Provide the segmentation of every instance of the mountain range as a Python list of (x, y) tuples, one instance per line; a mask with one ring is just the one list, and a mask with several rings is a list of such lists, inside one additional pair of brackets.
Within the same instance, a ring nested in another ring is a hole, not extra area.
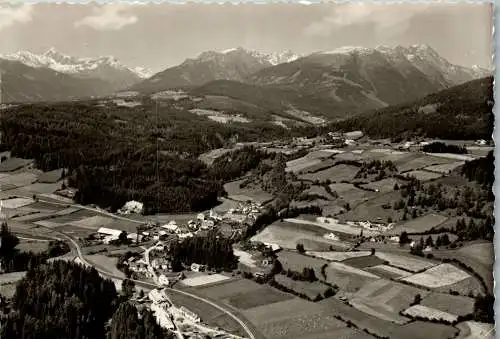
[(131, 68), (119, 62), (116, 58), (109, 56), (90, 58), (68, 56), (52, 48), (41, 54), (37, 54), (27, 51), (19, 51), (15, 53), (0, 55), (0, 71), (3, 77), (4, 87), (4, 101), (48, 101), (67, 100), (93, 96), (103, 96), (129, 87), (152, 75), (150, 71), (142, 67)]
[[(427, 45), (415, 45), (407, 47), (400, 46), (392, 47), (380, 46), (375, 48), (349, 47), (303, 55), (287, 51), (279, 53), (263, 53), (238, 47), (222, 51), (207, 51), (153, 75), (142, 69), (131, 69), (112, 57), (80, 58), (65, 55), (52, 49), (40, 55), (24, 52), (0, 56), (0, 67), (4, 80), (5, 99), (12, 101), (29, 101), (74, 99), (79, 97), (102, 96), (125, 90), (147, 95), (174, 89), (182, 89), (196, 96), (215, 96), (242, 103), (239, 107), (251, 107), (260, 111), (279, 114), (294, 111), (302, 111), (326, 120), (334, 120), (354, 115), (358, 113), (414, 100), (434, 92), (475, 79), (490, 75), (491, 71), (476, 67), (465, 67), (452, 64)], [(19, 73), (22, 64), (24, 73)]]

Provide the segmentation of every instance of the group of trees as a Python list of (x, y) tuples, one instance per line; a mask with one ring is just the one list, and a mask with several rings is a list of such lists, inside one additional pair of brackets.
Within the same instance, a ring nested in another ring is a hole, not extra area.
[(172, 270), (177, 271), (183, 270), (182, 264), (189, 265), (195, 263), (205, 265), (209, 268), (217, 270), (232, 270), (236, 268), (238, 261), (233, 252), (232, 241), (223, 237), (216, 231), (211, 231), (205, 236), (195, 236), (174, 244), (170, 247), (169, 254), (172, 259)]
[[(89, 338), (102, 339), (142, 339), (173, 338), (171, 333), (164, 331), (158, 324), (150, 311), (144, 310), (139, 313), (135, 307), (117, 295), (114, 283), (110, 280), (102, 278), (94, 268), (86, 268), (78, 264), (62, 261), (56, 261), (49, 264), (43, 264), (29, 270), (24, 278), (18, 283), (10, 311), (3, 315), (0, 319), (0, 337), (5, 338), (36, 339), (54, 338), (69, 339)], [(111, 318), (111, 327), (106, 326)]]
[(367, 178), (368, 175), (376, 175), (375, 179), (376, 181), (381, 180), (387, 176), (388, 174), (392, 174), (397, 172), (397, 167), (392, 161), (388, 160), (388, 161), (373, 160), (369, 162), (364, 162), (361, 166), (360, 170), (357, 173), (355, 177), (358, 178)]
[(476, 221), (472, 218), (470, 218), (468, 223), (466, 223), (465, 219), (458, 219), (455, 227), (454, 231), (460, 240), (472, 240), (483, 239), (492, 241), (494, 234), (494, 216), (486, 216), (486, 219)]
[(433, 142), (431, 143), (423, 146), (422, 149), (423, 152), (432, 153), (448, 153), (463, 154), (467, 154), (468, 152), (465, 146), (450, 145), (440, 142)]
[(262, 160), (268, 158), (269, 155), (253, 147), (244, 147), (244, 148), (230, 152), (216, 159), (210, 167), (209, 172), (209, 176), (216, 180), (228, 181), (231, 180), (236, 179), (244, 175), (249, 171), (255, 168), (260, 164)]
[(70, 251), (68, 244), (59, 240), (50, 241), (47, 249), (40, 253), (26, 252), (17, 250), (16, 247), (19, 243), (19, 239), (10, 231), (6, 222), (3, 222), (0, 228), (0, 260), (3, 271), (8, 272), (14, 272), (25, 271), (36, 267), (46, 262), (47, 259), (65, 254)]

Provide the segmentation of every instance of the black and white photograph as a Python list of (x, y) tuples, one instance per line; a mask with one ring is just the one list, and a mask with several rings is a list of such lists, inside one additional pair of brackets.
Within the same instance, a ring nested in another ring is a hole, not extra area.
[(494, 339), (494, 224), (494, 5), (490, 3), (390, 3), (386, 2), (262, 3), (223, 4), (112, 1), (102, 4), (0, 2), (0, 339)]

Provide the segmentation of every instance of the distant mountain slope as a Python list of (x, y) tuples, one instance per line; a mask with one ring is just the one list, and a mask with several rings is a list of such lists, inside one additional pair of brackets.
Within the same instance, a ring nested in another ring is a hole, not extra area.
[(241, 101), (258, 108), (260, 113), (267, 112), (268, 114), (275, 113), (289, 115), (298, 110), (307, 112), (316, 117), (323, 118), (326, 120), (333, 120), (344, 117), (355, 112), (361, 107), (365, 109), (382, 106), (368, 96), (362, 96), (358, 102), (351, 101), (339, 103), (340, 102), (315, 94), (314, 92), (306, 93), (290, 88), (286, 88), (267, 86), (261, 86), (226, 80), (217, 80), (195, 88), (191, 89), (190, 93), (197, 96), (212, 95), (224, 96)]
[(203, 85), (208, 82), (216, 80), (227, 80), (242, 81), (249, 75), (262, 69), (268, 67), (282, 63), (296, 60), (299, 56), (291, 52), (275, 53), (268, 54), (244, 49), (240, 47), (220, 52), (210, 51), (202, 53), (195, 59), (188, 59), (178, 66), (172, 67), (156, 74), (150, 78), (132, 87), (132, 90), (148, 93), (156, 92), (174, 88)]
[(339, 102), (359, 103), (359, 111), (365, 109), (365, 103), (368, 97), (372, 103), (370, 109), (410, 101), (445, 88), (486, 75), (487, 71), (470, 69), (452, 65), (430, 47), (425, 45), (416, 45), (408, 48), (398, 46), (394, 48), (384, 47), (372, 48), (346, 47), (327, 52), (315, 53), (297, 60), (293, 62), (263, 69), (248, 77), (247, 81), (257, 85), (285, 87), (333, 99)]
[(471, 81), (427, 96), (414, 102), (384, 108), (373, 112), (367, 112), (331, 125), (329, 129), (338, 130), (362, 130), (370, 136), (383, 138), (415, 135), (447, 139), (491, 139), (494, 124), (493, 103), (493, 76)]
[(143, 68), (131, 68), (126, 66), (119, 62), (116, 58), (108, 56), (93, 58), (82, 58), (70, 56), (59, 52), (52, 48), (42, 54), (37, 54), (27, 51), (20, 51), (16, 53), (1, 55), (0, 58), (6, 59), (12, 61), (18, 61), (30, 67), (37, 68), (46, 68), (58, 72), (81, 78), (90, 78), (103, 80), (110, 83), (114, 90), (121, 90), (129, 87), (147, 77), (152, 73)]
[(103, 80), (79, 78), (62, 73), (46, 68), (36, 68), (30, 67), (18, 61), (12, 61), (0, 59), (0, 72), (2, 76), (2, 80), (3, 98), (4, 102), (25, 102), (48, 101), (63, 101), (94, 96), (101, 96), (113, 93), (113, 85)]

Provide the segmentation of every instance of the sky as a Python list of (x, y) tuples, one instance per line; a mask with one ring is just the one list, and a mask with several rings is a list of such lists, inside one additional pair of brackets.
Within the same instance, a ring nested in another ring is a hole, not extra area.
[(41, 3), (32, 5), (0, 4), (0, 54), (26, 50), (40, 54), (52, 47), (66, 54), (82, 57), (112, 55), (128, 66), (141, 66), (157, 71), (173, 66), (206, 50), (222, 50), (241, 46), (245, 48), (266, 52), (289, 50), (303, 54), (319, 51), (325, 51), (344, 46), (375, 47), (379, 45), (399, 45), (428, 44), (452, 63), (467, 66), (477, 65), (492, 68), (492, 4), (375, 4), (315, 4), (311, 5), (289, 4), (183, 4), (144, 4), (140, 5), (120, 4), (57, 4)]

